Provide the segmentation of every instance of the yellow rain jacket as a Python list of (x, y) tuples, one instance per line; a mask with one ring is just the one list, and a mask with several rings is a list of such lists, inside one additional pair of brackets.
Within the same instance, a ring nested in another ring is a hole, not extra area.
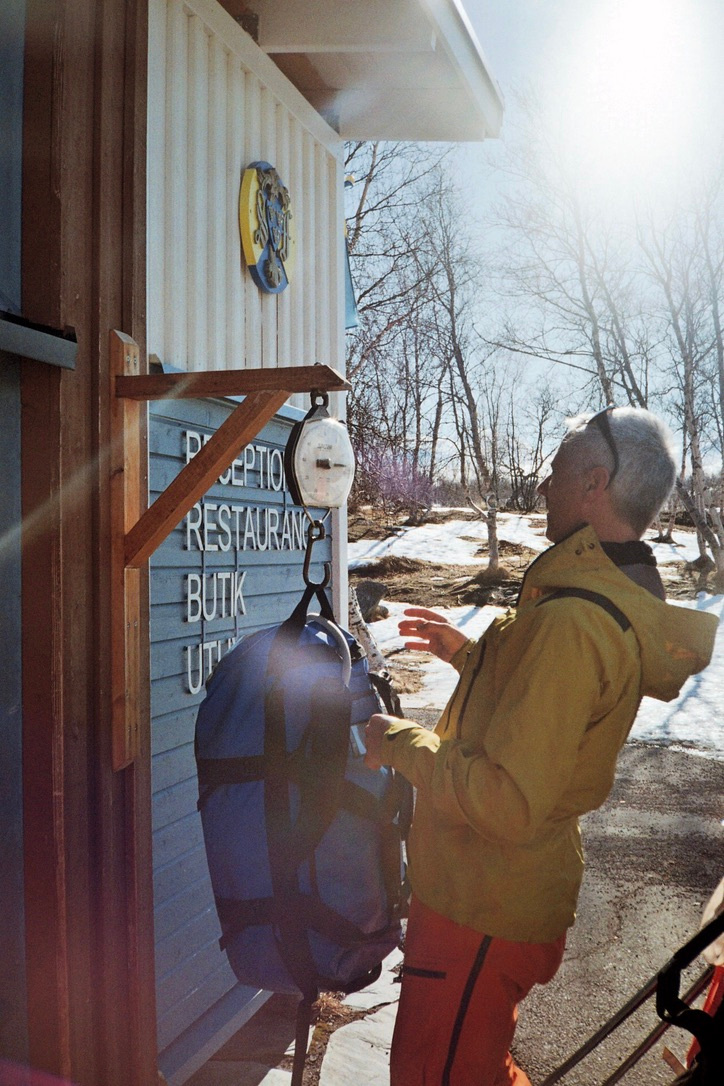
[[(573, 921), (583, 866), (578, 816), (602, 805), (612, 787), (617, 756), (628, 735), (643, 695), (667, 701), (676, 697), (686, 679), (709, 663), (718, 622), (714, 616), (667, 604), (631, 580), (605, 555), (593, 530), (586, 526), (542, 554), (528, 569), (517, 608), (494, 621), (478, 643), (468, 642), (452, 661), (461, 678), (434, 732), (405, 720), (390, 726), (383, 744), (383, 760), (403, 773), (419, 790), (408, 852), (412, 890), (425, 905), (455, 921), (492, 936), (514, 941), (547, 942), (556, 939)], [(589, 599), (555, 593), (562, 589), (596, 593), (615, 606), (608, 609)]]

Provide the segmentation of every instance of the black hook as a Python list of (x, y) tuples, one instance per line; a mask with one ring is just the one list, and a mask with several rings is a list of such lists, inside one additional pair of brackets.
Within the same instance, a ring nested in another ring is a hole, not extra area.
[(324, 589), (329, 585), (331, 578), (331, 566), (330, 562), (324, 562), (324, 579), (318, 583), (311, 580), (310, 569), (313, 545), (316, 541), (323, 540), (326, 536), (325, 524), (320, 520), (311, 520), (307, 530), (307, 542), (303, 567), (303, 578), (306, 585), (313, 589)]

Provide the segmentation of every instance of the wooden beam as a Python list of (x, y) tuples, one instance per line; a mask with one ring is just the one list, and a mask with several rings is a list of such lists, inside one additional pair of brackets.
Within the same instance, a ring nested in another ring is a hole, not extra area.
[[(138, 523), (141, 512), (141, 413), (144, 409), (140, 403), (111, 396), (110, 433), (111, 603), (110, 609), (111, 643), (112, 764), (114, 770), (123, 769), (135, 760), (139, 752), (140, 720), (140, 661), (143, 641), (141, 618), (141, 572), (139, 568), (127, 569), (125, 565), (125, 541), (127, 532)], [(111, 388), (118, 374), (138, 374), (140, 367), (139, 347), (130, 336), (111, 330), (109, 344)]]
[(117, 397), (147, 401), (169, 398), (180, 398), (248, 395), (259, 391), (285, 391), (287, 395), (313, 391), (349, 391), (352, 387), (339, 372), (328, 366), (321, 365), (217, 371), (201, 371), (116, 377), (115, 390)]
[[(266, 390), (249, 394), (230, 415), (216, 432), (147, 510), (125, 537), (125, 566), (138, 567), (149, 557), (188, 511), (201, 497), (245, 445), (249, 443), (273, 417), (288, 398), (289, 391), (287, 387), (282, 390)], [(263, 371), (272, 374), (275, 370)]]

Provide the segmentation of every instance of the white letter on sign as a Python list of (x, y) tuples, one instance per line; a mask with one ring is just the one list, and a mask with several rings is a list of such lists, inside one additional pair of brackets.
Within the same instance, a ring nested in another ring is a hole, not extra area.
[(246, 611), (243, 593), (243, 586), (247, 571), (237, 572), (232, 574), (233, 594), (233, 602), (232, 613), (234, 616), (238, 614), (245, 615)]
[(186, 461), (187, 463), (197, 454), (201, 447), (201, 436), (197, 432), (191, 431), (185, 431), (186, 457)]
[(201, 604), (201, 576), (197, 574), (187, 574), (187, 621), (190, 623), (200, 621), (202, 611)]

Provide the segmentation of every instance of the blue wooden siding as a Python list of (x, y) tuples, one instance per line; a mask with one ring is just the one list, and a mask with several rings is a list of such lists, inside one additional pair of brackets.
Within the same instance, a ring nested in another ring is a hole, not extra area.
[[(182, 1081), (182, 1065), (193, 1065), (192, 1050), (206, 1044), (229, 1016), (236, 1015), (257, 993), (238, 985), (218, 945), (219, 931), (207, 868), (200, 822), (196, 809), (197, 789), (193, 742), (196, 712), (203, 695), (198, 667), (200, 653), (208, 662), (215, 660), (217, 642), (225, 649), (228, 641), (287, 618), (303, 591), (304, 514), (294, 506), (279, 474), (283, 449), (297, 412), (286, 409), (266, 427), (226, 483), (217, 482), (154, 554), (151, 564), (151, 689), (154, 875), (158, 1026), (161, 1067), (172, 1081)], [(166, 401), (153, 405), (149, 430), (150, 500), (154, 499), (185, 464), (187, 446), (196, 447), (199, 435), (214, 433), (235, 405), (226, 401)], [(320, 581), (323, 561), (331, 559), (331, 539), (315, 544), (312, 576)], [(236, 607), (232, 607), (231, 588), (236, 592)]]

